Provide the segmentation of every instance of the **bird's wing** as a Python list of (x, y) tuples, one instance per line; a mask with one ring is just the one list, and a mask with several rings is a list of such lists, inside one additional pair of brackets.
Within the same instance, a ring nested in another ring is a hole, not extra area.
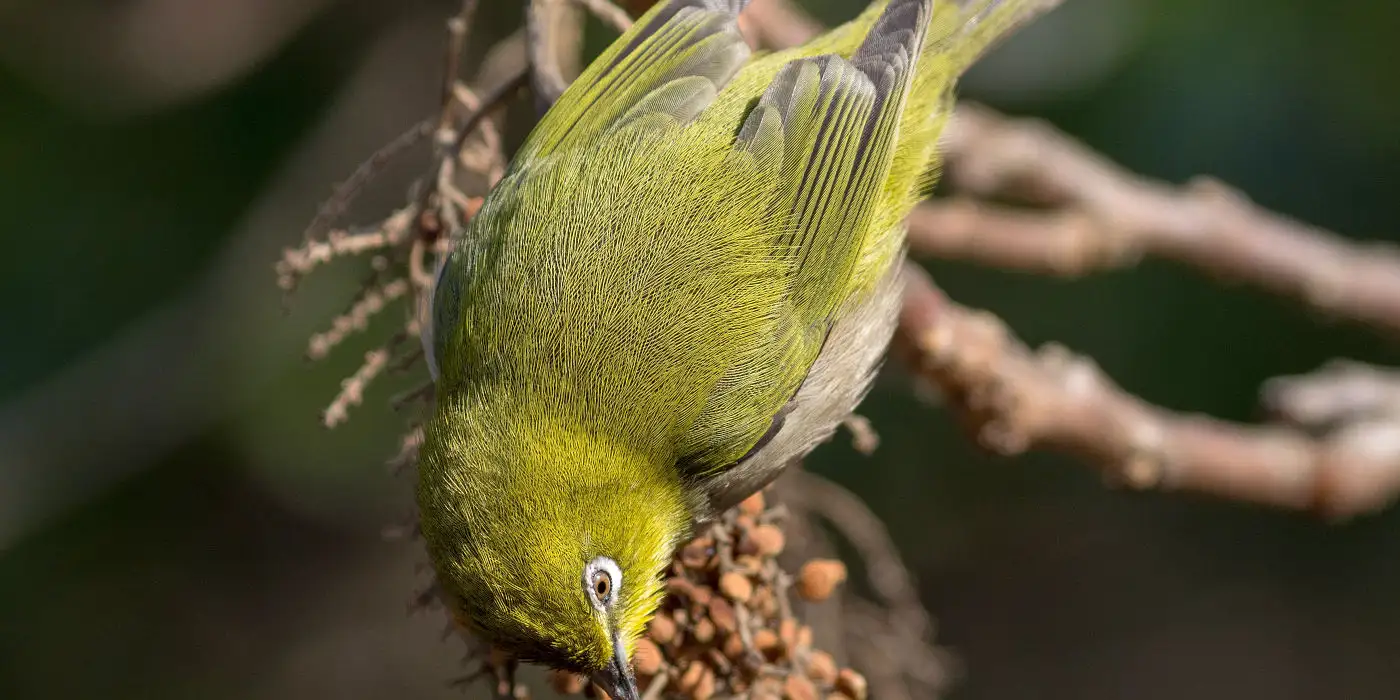
[[(543, 117), (512, 160), (511, 169), (492, 196), (505, 199), (520, 185), (521, 170), (532, 164), (544, 166), (548, 156), (570, 148), (587, 147), (605, 139), (608, 133), (627, 127), (656, 128), (687, 123), (709, 105), (749, 56), (749, 50), (738, 30), (735, 17), (750, 0), (670, 0), (656, 5), (581, 74)], [(454, 254), (445, 258), (438, 272), (435, 297), (423, 333), (426, 358), (434, 380), (440, 379), (443, 350), (458, 322), (462, 292), (471, 273), (470, 256)]]
[(749, 49), (737, 28), (736, 17), (748, 0), (669, 0), (651, 9), (573, 82), (535, 128), (514, 161), (523, 162), (569, 147), (575, 138), (596, 139), (609, 130), (644, 120), (669, 120), (686, 124), (710, 103), (749, 57)]
[(892, 0), (850, 59), (832, 54), (791, 61), (780, 70), (745, 120), (735, 145), (779, 173), (774, 217), (784, 222), (775, 247), (791, 258), (794, 268), (778, 337), (760, 344), (718, 384), (701, 416), (684, 439), (682, 464), (694, 474), (709, 474), (735, 465), (780, 428), (787, 405), (815, 360), (839, 310), (853, 292), (852, 273), (867, 249), (872, 214), (894, 157), (900, 118), (929, 16), (930, 0)]

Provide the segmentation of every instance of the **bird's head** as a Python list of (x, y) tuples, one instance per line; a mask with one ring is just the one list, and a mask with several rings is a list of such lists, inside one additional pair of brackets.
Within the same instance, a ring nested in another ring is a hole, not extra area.
[(530, 440), (463, 439), (457, 430), (434, 430), (430, 423), (421, 454), (418, 492), (420, 524), (444, 597), (458, 617), (495, 644), (520, 658), (587, 675), (616, 700), (636, 700), (637, 690), (630, 664), (633, 647), (664, 596), (662, 575), (690, 522), (680, 485), (668, 470), (657, 468), (646, 458), (591, 435), (551, 430), (537, 431)]

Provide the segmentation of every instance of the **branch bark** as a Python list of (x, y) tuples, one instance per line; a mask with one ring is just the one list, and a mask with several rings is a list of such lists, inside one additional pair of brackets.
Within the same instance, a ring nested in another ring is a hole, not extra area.
[[(920, 207), (910, 219), (910, 244), (915, 252), (942, 257), (974, 259), (995, 265), (1069, 276), (1130, 264), (1147, 254), (1192, 265), (1223, 281), (1250, 285), (1294, 300), (1324, 315), (1357, 321), (1400, 336), (1400, 253), (1391, 245), (1356, 243), (1336, 234), (1258, 207), (1241, 193), (1216, 180), (1202, 177), (1180, 188), (1131, 173), (1040, 120), (1007, 118), (984, 107), (962, 104), (945, 133), (946, 180), (964, 197), (931, 202)], [(966, 197), (1012, 199), (1047, 207), (1037, 211), (1017, 210), (970, 200)]]
[[(1400, 422), (1395, 414), (1357, 414), (1357, 405), (1400, 406), (1400, 380), (1394, 379), (1380, 398), (1374, 384), (1358, 391), (1354, 376), (1327, 373), (1275, 387), (1275, 402), (1302, 416), (1375, 416), (1364, 420), (1344, 420), (1318, 438), (1285, 426), (1252, 426), (1167, 411), (1123, 391), (1090, 360), (1054, 344), (1031, 351), (995, 315), (961, 306), (944, 295), (922, 269), (910, 264), (897, 344), (908, 365), (946, 394), (955, 413), (980, 446), (999, 454), (1015, 455), (1036, 447), (1066, 453), (1098, 466), (1110, 480), (1135, 488), (1193, 492), (1342, 518), (1382, 508), (1400, 492)], [(1310, 412), (1300, 407), (1326, 403), (1328, 410)]]

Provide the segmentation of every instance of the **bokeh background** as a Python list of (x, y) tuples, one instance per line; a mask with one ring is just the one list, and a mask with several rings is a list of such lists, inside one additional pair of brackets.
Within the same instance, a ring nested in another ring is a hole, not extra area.
[[(380, 541), (380, 529), (407, 511), (409, 484), (384, 472), (403, 421), (384, 405), (403, 379), (376, 386), (346, 428), (325, 432), (317, 414), (373, 341), (402, 320), (391, 313), (328, 360), (311, 366), (301, 358), (306, 336), (337, 310), (364, 270), (350, 262), (314, 275), (284, 314), (270, 264), (296, 240), (322, 198), (364, 156), (435, 107), (444, 22), (453, 0), (10, 0), (0, 3), (0, 225), (6, 266), (0, 281), (0, 698), (450, 698), (461, 645), (439, 642), (440, 620), (406, 615), (420, 557), (411, 544)], [(966, 664), (958, 699), (1400, 698), (1400, 510), (1342, 525), (1237, 504), (1108, 490), (1092, 471), (1058, 458), (991, 459), (972, 450), (942, 411), (919, 400), (899, 371), (887, 372), (865, 409), (885, 440), (873, 458), (858, 457), (842, 438), (818, 451), (809, 466), (850, 486), (887, 519), (940, 624), (939, 636)], [(1201, 172), (1226, 179), (1269, 207), (1369, 240), (1400, 238), (1400, 4), (1321, 0), (1070, 0), (978, 65), (962, 93), (1012, 113), (1041, 115), (1132, 169), (1176, 182)], [(1254, 291), (1218, 287), (1187, 269), (1160, 263), (1070, 282), (932, 262), (938, 281), (961, 301), (1002, 313), (1029, 342), (1060, 341), (1092, 355), (1129, 389), (1169, 407), (1253, 420), (1259, 382), (1273, 375), (1308, 371), (1334, 355), (1396, 364), (1400, 354), (1367, 330), (1321, 321)], [(424, 158), (388, 169), (350, 217), (367, 222), (397, 203)], [(470, 59), (517, 24), (518, 2), (484, 2)], [(800, 3), (829, 24), (855, 14), (858, 0), (810, 0)], [(592, 25), (585, 38), (595, 51), (611, 34)]]

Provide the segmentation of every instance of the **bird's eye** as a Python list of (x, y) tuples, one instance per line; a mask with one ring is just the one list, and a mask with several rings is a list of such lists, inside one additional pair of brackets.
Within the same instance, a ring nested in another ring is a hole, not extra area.
[(622, 574), (616, 563), (608, 557), (597, 557), (586, 566), (583, 581), (590, 603), (597, 609), (602, 611), (611, 605), (621, 584)]

